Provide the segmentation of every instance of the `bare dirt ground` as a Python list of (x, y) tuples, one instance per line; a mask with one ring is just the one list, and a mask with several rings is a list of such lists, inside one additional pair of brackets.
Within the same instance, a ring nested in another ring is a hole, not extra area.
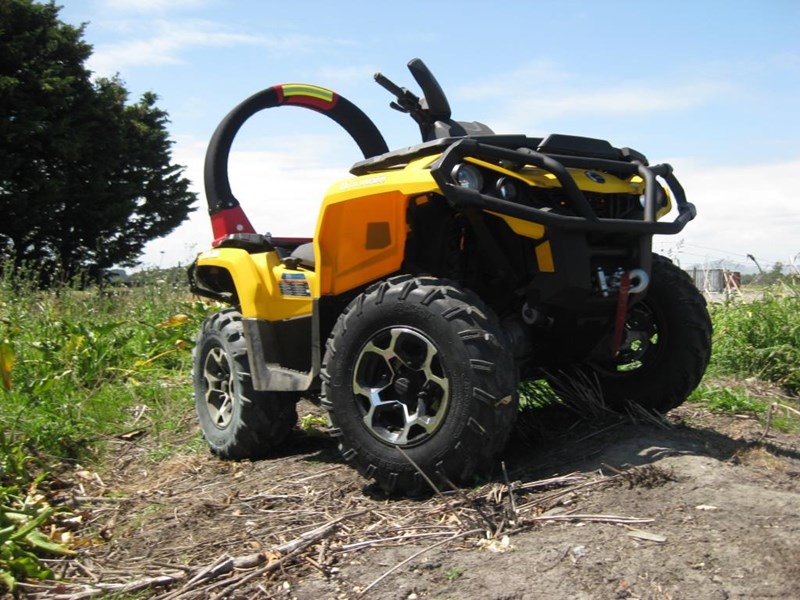
[[(115, 439), (113, 452), (101, 470), (74, 472), (62, 497), (81, 517), (74, 540), (84, 547), (77, 556), (52, 563), (63, 582), (28, 588), (29, 597), (76, 600), (114, 591), (121, 597), (172, 599), (206, 598), (389, 599), (440, 599), (639, 598), (646, 599), (800, 598), (800, 434), (771, 431), (762, 439), (764, 425), (752, 417), (715, 415), (688, 404), (671, 412), (661, 424), (614, 417), (579, 421), (563, 408), (525, 411), (505, 458), (508, 480), (501, 471), (482, 487), (415, 500), (385, 498), (342, 461), (330, 439), (297, 431), (283, 456), (255, 462), (223, 462), (204, 452), (179, 451), (159, 460), (151, 453), (155, 443), (148, 432), (135, 439)], [(187, 411), (186, 430), (178, 445), (197, 435), (192, 413)]]

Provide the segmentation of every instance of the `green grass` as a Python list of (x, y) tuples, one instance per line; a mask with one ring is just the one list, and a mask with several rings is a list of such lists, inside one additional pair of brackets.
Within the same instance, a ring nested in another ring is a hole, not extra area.
[(0, 363), (2, 406), (0, 413), (0, 589), (13, 589), (20, 579), (49, 577), (53, 574), (39, 562), (38, 557), (63, 553), (67, 549), (52, 543), (41, 533), (56, 513), (47, 503), (48, 479), (73, 462), (97, 459), (106, 438), (140, 427), (173, 451), (174, 431), (178, 430), (193, 406), (189, 379), (192, 346), (197, 331), (210, 308), (191, 299), (183, 286), (157, 285), (116, 289), (112, 293), (68, 288), (42, 291), (34, 286), (35, 277), (21, 276), (0, 278)]
[(557, 395), (547, 381), (542, 380), (528, 381), (522, 383), (519, 390), (519, 406), (521, 410), (542, 408), (548, 405), (559, 402)]
[(751, 396), (745, 387), (737, 386), (722, 386), (703, 383), (690, 396), (689, 401), (703, 405), (715, 412), (730, 413), (734, 414), (749, 413), (757, 414), (767, 412), (769, 403), (762, 399)]
[(714, 326), (713, 352), (709, 371), (710, 375), (729, 375), (744, 378), (753, 377), (780, 385), (793, 394), (800, 392), (800, 286), (783, 284), (764, 291), (761, 297), (749, 302), (736, 300), (720, 304), (713, 304), (709, 308)]
[(0, 429), (0, 591), (6, 589), (13, 592), (18, 581), (25, 579), (45, 579), (53, 576), (53, 572), (40, 561), (41, 555), (62, 556), (72, 553), (67, 547), (48, 538), (43, 529), (60, 510), (51, 507), (44, 496), (37, 491), (37, 486), (45, 479), (45, 474), (31, 477), (31, 457), (16, 439)]
[(788, 433), (800, 431), (800, 418), (794, 410), (800, 410), (800, 400), (756, 395), (743, 384), (721, 380), (712, 379), (707, 382), (703, 382), (692, 394), (688, 400), (693, 403), (701, 405), (710, 410), (718, 413), (756, 416), (764, 425), (768, 420), (771, 428)]
[[(774, 384), (781, 387), (789, 394), (798, 394), (800, 390), (800, 286), (784, 283), (761, 290), (760, 296), (752, 301), (736, 300), (710, 305), (709, 310), (714, 327), (712, 356), (704, 382), (690, 396), (689, 401), (703, 405), (712, 411), (733, 414), (754, 414), (763, 420), (775, 398), (754, 396), (744, 383), (750, 379)], [(782, 431), (797, 431), (800, 427), (800, 420), (787, 410), (787, 415), (772, 417), (772, 426)], [(781, 400), (796, 408), (797, 402)]]
[(119, 290), (112, 297), (95, 291), (63, 290), (42, 292), (6, 283), (0, 290), (0, 318), (3, 324), (4, 411), (0, 416), (0, 427), (9, 432), (46, 462), (61, 459), (81, 459), (97, 439), (120, 432), (136, 406), (146, 404), (151, 412), (161, 410), (167, 415), (174, 413), (174, 400), (187, 395), (191, 353), (194, 337), (206, 310), (203, 305), (189, 300), (184, 290), (157, 286)]

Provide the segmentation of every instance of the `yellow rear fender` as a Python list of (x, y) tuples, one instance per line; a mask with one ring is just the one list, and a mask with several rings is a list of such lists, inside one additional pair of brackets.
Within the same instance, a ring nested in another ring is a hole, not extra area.
[(202, 253), (198, 257), (194, 270), (195, 289), (198, 293), (224, 300), (239, 307), (243, 317), (269, 321), (287, 320), (311, 315), (313, 311), (313, 298), (318, 296), (317, 278), (314, 272), (304, 269), (290, 269), (281, 263), (278, 253), (273, 251), (252, 254), (241, 248), (215, 248)]

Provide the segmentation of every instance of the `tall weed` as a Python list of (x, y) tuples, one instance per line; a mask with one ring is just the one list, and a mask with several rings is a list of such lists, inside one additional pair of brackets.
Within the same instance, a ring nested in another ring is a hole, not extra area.
[(4, 386), (3, 410), (0, 414), (0, 429), (10, 432), (34, 454), (49, 459), (78, 459), (93, 446), (89, 442), (121, 428), (131, 407), (137, 403), (142, 387), (163, 388), (164, 379), (185, 380), (189, 370), (191, 342), (206, 310), (202, 304), (191, 301), (184, 290), (165, 286), (119, 289), (110, 294), (96, 290), (63, 289), (52, 291), (39, 290), (23, 281), (6, 277), (0, 285), (0, 364)]
[(766, 290), (761, 297), (749, 302), (736, 300), (709, 306), (714, 328), (714, 349), (709, 370), (711, 374), (732, 375), (743, 377), (754, 377), (781, 385), (791, 392), (800, 392), (800, 285), (783, 285)]

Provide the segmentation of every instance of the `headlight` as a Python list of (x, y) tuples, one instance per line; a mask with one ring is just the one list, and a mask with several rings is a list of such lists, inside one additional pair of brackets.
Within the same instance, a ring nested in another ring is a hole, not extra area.
[[(668, 200), (668, 192), (662, 187), (664, 186), (660, 186), (656, 191), (656, 206), (657, 210), (661, 209), (667, 206)], [(644, 208), (646, 199), (645, 193), (639, 196), (639, 202), (643, 209)]]
[(513, 201), (512, 202), (516, 200), (519, 194), (517, 182), (513, 179), (508, 177), (502, 177), (497, 180), (496, 187), (495, 185), (497, 193), (502, 200)]
[(451, 175), (455, 183), (459, 186), (478, 191), (480, 191), (483, 185), (483, 178), (479, 170), (475, 166), (468, 164), (462, 163), (455, 166), (452, 171)]

